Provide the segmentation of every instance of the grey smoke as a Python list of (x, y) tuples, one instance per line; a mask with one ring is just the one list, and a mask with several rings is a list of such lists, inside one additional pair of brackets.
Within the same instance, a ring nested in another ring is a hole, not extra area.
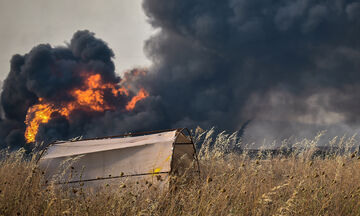
[(327, 130), (331, 136), (355, 133), (359, 127), (360, 106), (358, 92), (360, 85), (360, 4), (356, 1), (340, 1), (336, 0), (324, 1), (301, 0), (261, 1), (230, 0), (226, 1), (171, 1), (147, 0), (142, 3), (151, 24), (159, 29), (158, 33), (147, 41), (145, 48), (147, 54), (154, 64), (151, 69), (151, 75), (147, 81), (149, 87), (155, 95), (161, 95), (165, 110), (170, 110), (177, 114), (169, 117), (175, 126), (180, 125), (208, 127), (212, 125), (231, 131), (237, 130), (249, 119), (253, 120), (245, 131), (244, 139), (249, 142), (254, 141), (281, 139), (291, 136), (308, 137), (314, 136), (319, 130)]
[[(22, 147), (31, 148), (31, 144), (25, 144), (24, 134), (26, 127), (24, 122), (29, 108), (39, 102), (40, 98), (57, 106), (61, 106), (67, 102), (73, 100), (73, 96), (68, 93), (75, 88), (80, 88), (84, 80), (82, 73), (99, 74), (102, 78), (103, 82), (117, 84), (122, 80), (115, 73), (115, 67), (113, 61), (114, 53), (104, 41), (95, 37), (94, 33), (85, 30), (76, 32), (67, 46), (56, 47), (46, 44), (37, 45), (24, 55), (15, 54), (11, 60), (11, 69), (2, 87), (1, 98), (2, 117), (0, 121), (0, 146), (14, 148)], [(98, 112), (79, 107), (73, 111), (68, 118), (54, 111), (49, 122), (40, 125), (36, 138), (37, 142), (51, 143), (50, 141), (68, 139), (78, 136), (91, 137), (108, 135), (125, 132), (125, 128), (135, 130), (139, 129), (140, 122), (136, 122), (140, 114), (136, 110), (129, 112), (125, 112), (125, 106), (137, 91), (131, 91), (129, 96), (110, 94), (111, 89), (106, 89), (104, 95), (104, 101), (116, 108), (105, 112)], [(140, 87), (136, 85), (132, 70), (126, 74), (129, 79), (134, 81), (131, 85), (135, 90)], [(104, 129), (112, 124), (121, 125), (124, 121), (124, 130), (116, 126), (108, 130)], [(108, 118), (109, 114), (113, 116)]]
[[(144, 78), (135, 80), (134, 84), (141, 86), (148, 90), (151, 96), (140, 103), (133, 112), (125, 114), (119, 111), (109, 111), (96, 115), (81, 112), (74, 116), (71, 123), (60, 117), (41, 128), (42, 134), (39, 139), (67, 138), (80, 135), (90, 137), (119, 134), (124, 132), (182, 127), (194, 128), (198, 125), (204, 128), (216, 127), (228, 131), (243, 130), (243, 125), (251, 121), (245, 130), (244, 139), (250, 141), (260, 141), (264, 138), (277, 139), (298, 135), (302, 137), (312, 136), (320, 130), (328, 129), (331, 134), (356, 132), (360, 121), (360, 99), (357, 92), (360, 88), (360, 5), (357, 1), (333, 0), (274, 0), (270, 1), (260, 0), (255, 1), (235, 0), (218, 1), (192, 0), (145, 0), (143, 7), (150, 23), (158, 32), (146, 41), (144, 51), (153, 64)], [(6, 125), (4, 135), (0, 134), (6, 141), (4, 145), (10, 145), (15, 142), (24, 129), (23, 123), (25, 112), (30, 105), (36, 103), (37, 97), (42, 96), (52, 98), (58, 90), (57, 85), (41, 82), (42, 78), (61, 84), (61, 89), (71, 88), (78, 81), (70, 78), (74, 72), (74, 55), (76, 66), (80, 63), (103, 71), (103, 75), (110, 82), (116, 82), (120, 79), (115, 76), (111, 49), (101, 40), (96, 39), (90, 43), (71, 43), (70, 47), (53, 49), (46, 45), (39, 46), (24, 56), (13, 56), (12, 68), (7, 80), (14, 80), (14, 85), (5, 80), (2, 101), (7, 99), (12, 103), (3, 105), (6, 117), (0, 125)], [(49, 52), (61, 57), (63, 64), (57, 69), (65, 73), (61, 80), (52, 80), (48, 67), (54, 60), (50, 58), (32, 58), (34, 52)], [(28, 61), (42, 67), (40, 71), (22, 66)], [(17, 74), (27, 77), (18, 79)]]

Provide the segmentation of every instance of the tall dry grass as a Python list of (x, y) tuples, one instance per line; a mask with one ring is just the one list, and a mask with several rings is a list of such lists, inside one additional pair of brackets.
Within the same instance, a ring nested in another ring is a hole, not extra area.
[(199, 156), (201, 168), (201, 178), (196, 177), (189, 181), (182, 177), (177, 177), (176, 182), (170, 190), (160, 190), (154, 186), (147, 185), (135, 190), (132, 185), (121, 185), (117, 188), (111, 187), (105, 187), (96, 192), (89, 192), (81, 188), (60, 188), (50, 184), (45, 184), (41, 171), (36, 168), (35, 157), (25, 159), (25, 154), (21, 151), (9, 153), (4, 152), (3, 159), (0, 163), (0, 215), (6, 215), (360, 215), (360, 160), (356, 152), (352, 152), (350, 147), (356, 144), (353, 138), (336, 138), (331, 141), (332, 145), (346, 147), (348, 151), (323, 157), (313, 157), (319, 135), (312, 140), (303, 140), (293, 146), (301, 146), (297, 152), (293, 152), (289, 155), (260, 155), (250, 157), (246, 150), (241, 153), (232, 153), (233, 149), (246, 148), (237, 142), (236, 135), (228, 135), (224, 133), (214, 136), (211, 131), (205, 132), (198, 130), (194, 139), (203, 143), (199, 152)]

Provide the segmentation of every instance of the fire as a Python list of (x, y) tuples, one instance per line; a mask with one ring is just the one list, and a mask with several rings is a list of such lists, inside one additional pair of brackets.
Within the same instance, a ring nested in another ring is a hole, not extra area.
[[(74, 99), (70, 101), (61, 103), (54, 103), (48, 102), (41, 98), (39, 98), (39, 103), (34, 105), (28, 109), (25, 122), (26, 125), (25, 138), (28, 143), (35, 142), (35, 140), (40, 124), (48, 123), (51, 118), (51, 115), (56, 112), (68, 119), (70, 115), (74, 110), (79, 109), (96, 112), (102, 112), (106, 110), (113, 110), (116, 108), (104, 99), (106, 92), (110, 93), (115, 98), (119, 96), (129, 96), (129, 90), (114, 83), (104, 83), (100, 74), (90, 74), (83, 73), (84, 81), (83, 85), (79, 88), (73, 89), (69, 93)], [(126, 111), (130, 111), (134, 109), (137, 102), (149, 96), (148, 92), (145, 89), (141, 88), (137, 94), (129, 100), (125, 107)]]
[(149, 96), (148, 92), (147, 92), (142, 88), (141, 88), (137, 95), (132, 98), (130, 102), (126, 105), (126, 110), (128, 110), (129, 111), (134, 109), (136, 105), (137, 102)]
[(35, 141), (35, 137), (37, 133), (39, 126), (39, 124), (43, 123), (47, 123), (50, 119), (51, 114), (54, 112), (53, 108), (48, 104), (37, 104), (29, 108), (26, 118), (25, 122), (27, 126), (25, 134), (25, 139), (26, 137), (27, 142), (33, 142)]
[(104, 102), (104, 92), (109, 88), (114, 96), (121, 95), (129, 95), (127, 89), (118, 87), (113, 84), (108, 83), (103, 85), (100, 74), (95, 74), (88, 77), (86, 81), (83, 89), (77, 89), (71, 92), (71, 95), (76, 99), (74, 104), (70, 104), (70, 106), (75, 108), (80, 106), (88, 108), (93, 111), (97, 111), (101, 112), (110, 109), (114, 109)]

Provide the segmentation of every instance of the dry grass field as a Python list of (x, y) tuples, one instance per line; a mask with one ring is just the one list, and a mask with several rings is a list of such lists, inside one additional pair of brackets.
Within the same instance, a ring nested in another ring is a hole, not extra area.
[[(218, 135), (214, 141), (204, 133), (205, 139), (199, 153), (201, 169), (201, 177), (195, 177), (189, 181), (182, 177), (177, 177), (176, 182), (169, 190), (161, 190), (155, 186), (147, 183), (142, 189), (136, 189), (130, 184), (117, 187), (106, 187), (96, 192), (89, 192), (81, 188), (69, 188), (60, 190), (49, 183), (46, 187), (40, 170), (36, 169), (35, 159), (25, 159), (22, 151), (8, 153), (0, 163), (0, 215), (360, 215), (360, 159), (355, 152), (348, 151), (344, 153), (329, 155), (321, 158), (313, 156), (314, 151), (318, 137), (313, 140), (304, 140), (297, 144), (305, 147), (301, 151), (285, 156), (259, 156), (250, 158), (246, 151), (240, 153), (223, 153), (228, 151), (234, 136), (223, 134)], [(331, 144), (347, 147), (355, 144), (354, 139), (335, 138)], [(215, 145), (209, 147), (210, 142)]]

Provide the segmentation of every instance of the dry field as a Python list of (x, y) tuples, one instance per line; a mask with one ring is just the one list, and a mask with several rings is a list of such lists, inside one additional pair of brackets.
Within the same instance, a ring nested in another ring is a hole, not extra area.
[[(80, 188), (70, 188), (59, 191), (53, 185), (45, 186), (41, 171), (37, 170), (34, 159), (25, 159), (22, 151), (10, 153), (0, 163), (0, 215), (360, 215), (360, 159), (356, 153), (348, 151), (340, 155), (330, 155), (323, 158), (312, 157), (318, 138), (300, 141), (297, 145), (305, 146), (301, 151), (285, 156), (261, 156), (250, 159), (246, 151), (240, 154), (228, 153), (230, 146), (234, 145), (234, 136), (223, 134), (218, 135), (213, 141), (207, 133), (199, 154), (200, 163), (202, 170), (200, 178), (193, 178), (190, 182), (182, 177), (178, 177), (173, 187), (169, 190), (160, 190), (155, 186), (147, 183), (142, 189), (134, 190), (132, 184), (115, 187), (105, 187), (94, 194)], [(355, 144), (354, 138), (336, 138), (330, 143), (347, 147)], [(215, 145), (209, 147), (210, 142)]]

